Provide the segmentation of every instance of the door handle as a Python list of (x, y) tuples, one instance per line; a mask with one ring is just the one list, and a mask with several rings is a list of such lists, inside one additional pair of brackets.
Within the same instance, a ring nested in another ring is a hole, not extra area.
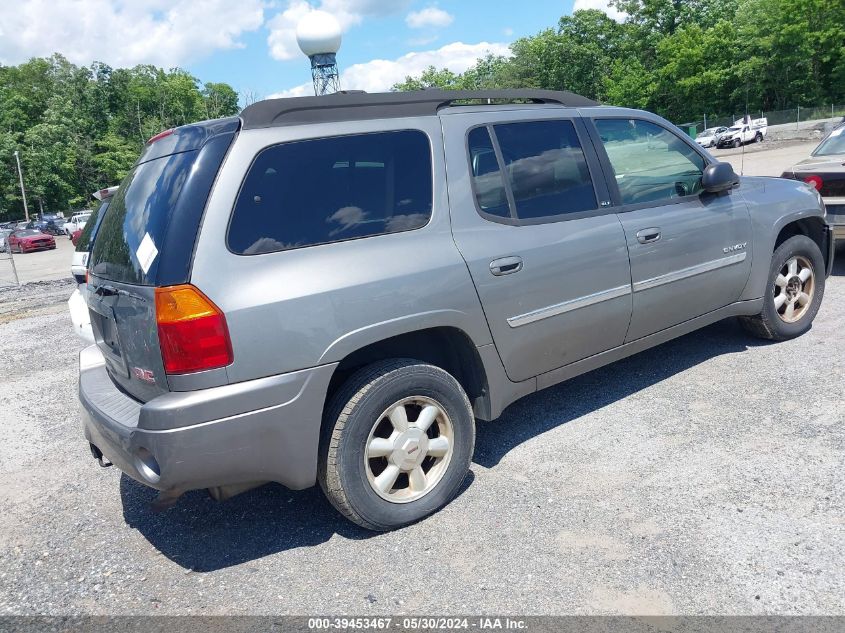
[(646, 244), (658, 241), (661, 237), (661, 233), (660, 228), (646, 228), (638, 231), (636, 235), (638, 242), (642, 244)]
[(518, 272), (523, 269), (523, 260), (517, 256), (511, 256), (494, 260), (489, 265), (491, 273), (496, 276), (501, 276)]

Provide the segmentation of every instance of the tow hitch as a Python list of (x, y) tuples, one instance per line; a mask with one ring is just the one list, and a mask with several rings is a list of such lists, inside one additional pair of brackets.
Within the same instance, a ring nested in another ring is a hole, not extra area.
[(100, 467), (106, 468), (114, 465), (105, 458), (99, 448), (92, 443), (89, 443), (89, 447), (91, 452), (93, 456), (97, 461)]

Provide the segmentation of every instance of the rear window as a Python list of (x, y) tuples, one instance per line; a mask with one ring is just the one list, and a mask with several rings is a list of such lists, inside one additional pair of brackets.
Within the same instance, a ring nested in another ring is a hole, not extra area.
[(420, 131), (395, 131), (293, 142), (270, 147), (259, 153), (247, 175), (237, 200), (228, 231), (228, 247), (236, 254), (255, 255), (417, 229), (426, 225), (431, 217), (433, 195), (430, 145), (427, 136)]
[(812, 154), (814, 156), (823, 156), (841, 154), (845, 154), (845, 126), (834, 129), (830, 134), (816, 149)]
[(470, 131), (468, 138), (468, 143), (471, 165), (473, 186), (478, 207), (483, 213), (502, 218), (511, 218), (511, 212), (506, 193), (504, 178), (502, 174), (489, 131), (486, 127), (479, 127)]
[(593, 210), (598, 206), (587, 162), (572, 122), (566, 119), (502, 124), (494, 126), (516, 208), (516, 214), (519, 219), (535, 219)]
[(108, 213), (104, 215), (97, 232), (91, 259), (90, 270), (97, 276), (119, 282), (142, 285), (153, 285), (169, 220), (196, 157), (198, 151), (189, 151), (162, 157), (137, 165), (124, 180), (111, 200)]

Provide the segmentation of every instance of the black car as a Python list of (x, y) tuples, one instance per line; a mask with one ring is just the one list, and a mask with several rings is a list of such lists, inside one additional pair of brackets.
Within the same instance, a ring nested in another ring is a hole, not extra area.
[(44, 233), (56, 236), (64, 233), (63, 229), (64, 219), (55, 216), (31, 221), (25, 228), (38, 230)]

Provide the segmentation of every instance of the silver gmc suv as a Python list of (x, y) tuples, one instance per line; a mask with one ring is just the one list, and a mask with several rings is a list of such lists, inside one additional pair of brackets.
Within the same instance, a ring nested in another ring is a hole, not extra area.
[(752, 335), (780, 341), (806, 333), (819, 309), (833, 257), (833, 241), (819, 194), (803, 183), (784, 179), (739, 177), (664, 119), (643, 111), (605, 107), (572, 93), (536, 91), (420, 92), (384, 94), (344, 93), (326, 97), (262, 100), (232, 118), (185, 126), (151, 138), (104, 215), (91, 256), (88, 304), (96, 343), (80, 353), (80, 390), (85, 434), (95, 458), (160, 491), (158, 503), (165, 508), (186, 490), (206, 488), (219, 500), (269, 481), (299, 490), (319, 483), (335, 508), (368, 529), (388, 531), (435, 512), (457, 494), (473, 457), (476, 419), (494, 421), (509, 404), (524, 396), (728, 317), (739, 317)]

